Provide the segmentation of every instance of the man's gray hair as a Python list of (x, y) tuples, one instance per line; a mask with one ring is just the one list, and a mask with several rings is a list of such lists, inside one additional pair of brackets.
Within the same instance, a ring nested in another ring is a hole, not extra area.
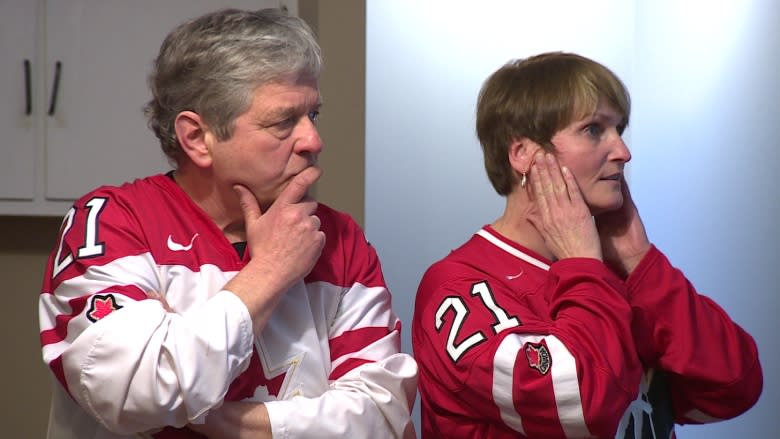
[(318, 79), (322, 66), (321, 50), (310, 28), (302, 19), (287, 14), (279, 9), (265, 9), (253, 12), (234, 9), (224, 9), (194, 19), (177, 26), (164, 40), (148, 81), (153, 97), (144, 107), (149, 126), (160, 140), (162, 149), (173, 165), (177, 162), (182, 152), (175, 134), (175, 118), (180, 112), (190, 110), (200, 115), (221, 141), (232, 137), (235, 119), (249, 109), (255, 89), (265, 84), (280, 81), (295, 81), (299, 79)]

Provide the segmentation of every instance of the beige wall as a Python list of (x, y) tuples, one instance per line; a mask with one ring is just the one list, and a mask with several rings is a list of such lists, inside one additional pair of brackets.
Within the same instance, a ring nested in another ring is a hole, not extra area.
[[(0, 364), (2, 423), (2, 438), (44, 438), (48, 414), (50, 374), (42, 362), (39, 346), (37, 303), (42, 274), (48, 253), (54, 244), (61, 218), (7, 217), (0, 216), (0, 278), (6, 296), (4, 317), (0, 321), (0, 332), (5, 353)], [(325, 105), (319, 127), (326, 146), (320, 161), (325, 171), (315, 191), (318, 199), (353, 215), (359, 223), (363, 223), (364, 151), (363, 144), (364, 132), (365, 0), (345, 0), (329, 3), (324, 9), (318, 0), (300, 0), (300, 15), (310, 23), (317, 33), (323, 48), (326, 65), (320, 85)]]
[(0, 378), (2, 382), (0, 397), (3, 421), (3, 432), (0, 436), (11, 438), (44, 438), (48, 414), (50, 375), (42, 361), (39, 347), (37, 301), (41, 286), (42, 275), (49, 250), (55, 241), (60, 222), (58, 218), (0, 217), (0, 278), (5, 296), (3, 317), (0, 321), (0, 335), (4, 352), (0, 367)]
[(299, 13), (314, 29), (322, 46), (325, 62), (321, 83), (321, 92), (324, 104), (319, 125), (325, 148), (319, 160), (324, 172), (315, 191), (317, 199), (340, 210), (348, 212), (363, 226), (364, 216), (364, 171), (365, 155), (364, 150), (365, 116), (365, 0), (343, 0), (327, 3), (327, 8), (318, 0), (299, 0)]

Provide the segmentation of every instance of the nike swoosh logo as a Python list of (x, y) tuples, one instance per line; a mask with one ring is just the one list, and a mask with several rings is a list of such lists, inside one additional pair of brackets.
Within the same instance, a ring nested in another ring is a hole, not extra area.
[(521, 272), (515, 275), (506, 275), (506, 278), (509, 280), (513, 280), (518, 278), (525, 273), (522, 270)]
[(170, 234), (168, 238), (167, 243), (168, 248), (172, 251), (188, 251), (192, 248), (194, 241), (199, 235), (197, 232), (191, 239), (188, 245), (184, 245), (174, 242)]

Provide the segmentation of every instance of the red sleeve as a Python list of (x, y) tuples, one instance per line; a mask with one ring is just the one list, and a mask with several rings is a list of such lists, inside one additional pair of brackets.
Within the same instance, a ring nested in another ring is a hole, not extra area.
[[(66, 379), (62, 356), (83, 331), (97, 321), (135, 301), (142, 300), (147, 297), (141, 288), (145, 287), (152, 291), (158, 291), (157, 285), (142, 282), (154, 278), (147, 273), (155, 273), (143, 257), (135, 258), (132, 263), (122, 262), (147, 251), (133, 219), (121, 203), (116, 200), (110, 192), (99, 190), (76, 201), (64, 218), (60, 230), (57, 244), (48, 257), (39, 302), (40, 339), (43, 351), (43, 358), (64, 388), (70, 392)], [(126, 271), (127, 277), (120, 279), (112, 276), (115, 272)], [(95, 269), (110, 266), (118, 269)]]
[(730, 319), (726, 312), (710, 299), (697, 293), (681, 271), (673, 267), (665, 256), (657, 248), (653, 247), (626, 281), (630, 302), (634, 312), (633, 333), (640, 357), (647, 367), (655, 367), (668, 371), (676, 423), (700, 423), (732, 418), (746, 411), (757, 401), (762, 389), (762, 373), (755, 342), (750, 335)]
[(540, 274), (541, 281), (526, 291), (511, 290), (507, 284), (474, 272), (466, 274), (441, 264), (426, 272), (418, 291), (412, 332), (415, 354), (420, 366), (420, 391), (422, 399), (423, 437), (517, 437), (518, 432), (526, 437), (564, 438), (591, 437), (612, 437), (627, 406), (636, 397), (641, 371), (630, 332), (631, 312), (622, 282), (601, 263), (591, 259), (566, 259), (553, 264), (548, 275)]

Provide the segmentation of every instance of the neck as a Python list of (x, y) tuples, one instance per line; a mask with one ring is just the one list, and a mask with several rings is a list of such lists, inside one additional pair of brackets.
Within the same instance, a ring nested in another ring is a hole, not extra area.
[(182, 189), (212, 220), (230, 242), (245, 241), (244, 219), (238, 202), (238, 198), (232, 188), (221, 187), (211, 175), (206, 175), (211, 171), (184, 165), (174, 171), (174, 180)]
[(495, 230), (507, 238), (541, 255), (550, 260), (554, 260), (554, 256), (546, 244), (540, 232), (528, 219), (534, 208), (534, 204), (531, 200), (526, 189), (518, 186), (506, 198), (506, 204), (504, 214), (491, 224)]

